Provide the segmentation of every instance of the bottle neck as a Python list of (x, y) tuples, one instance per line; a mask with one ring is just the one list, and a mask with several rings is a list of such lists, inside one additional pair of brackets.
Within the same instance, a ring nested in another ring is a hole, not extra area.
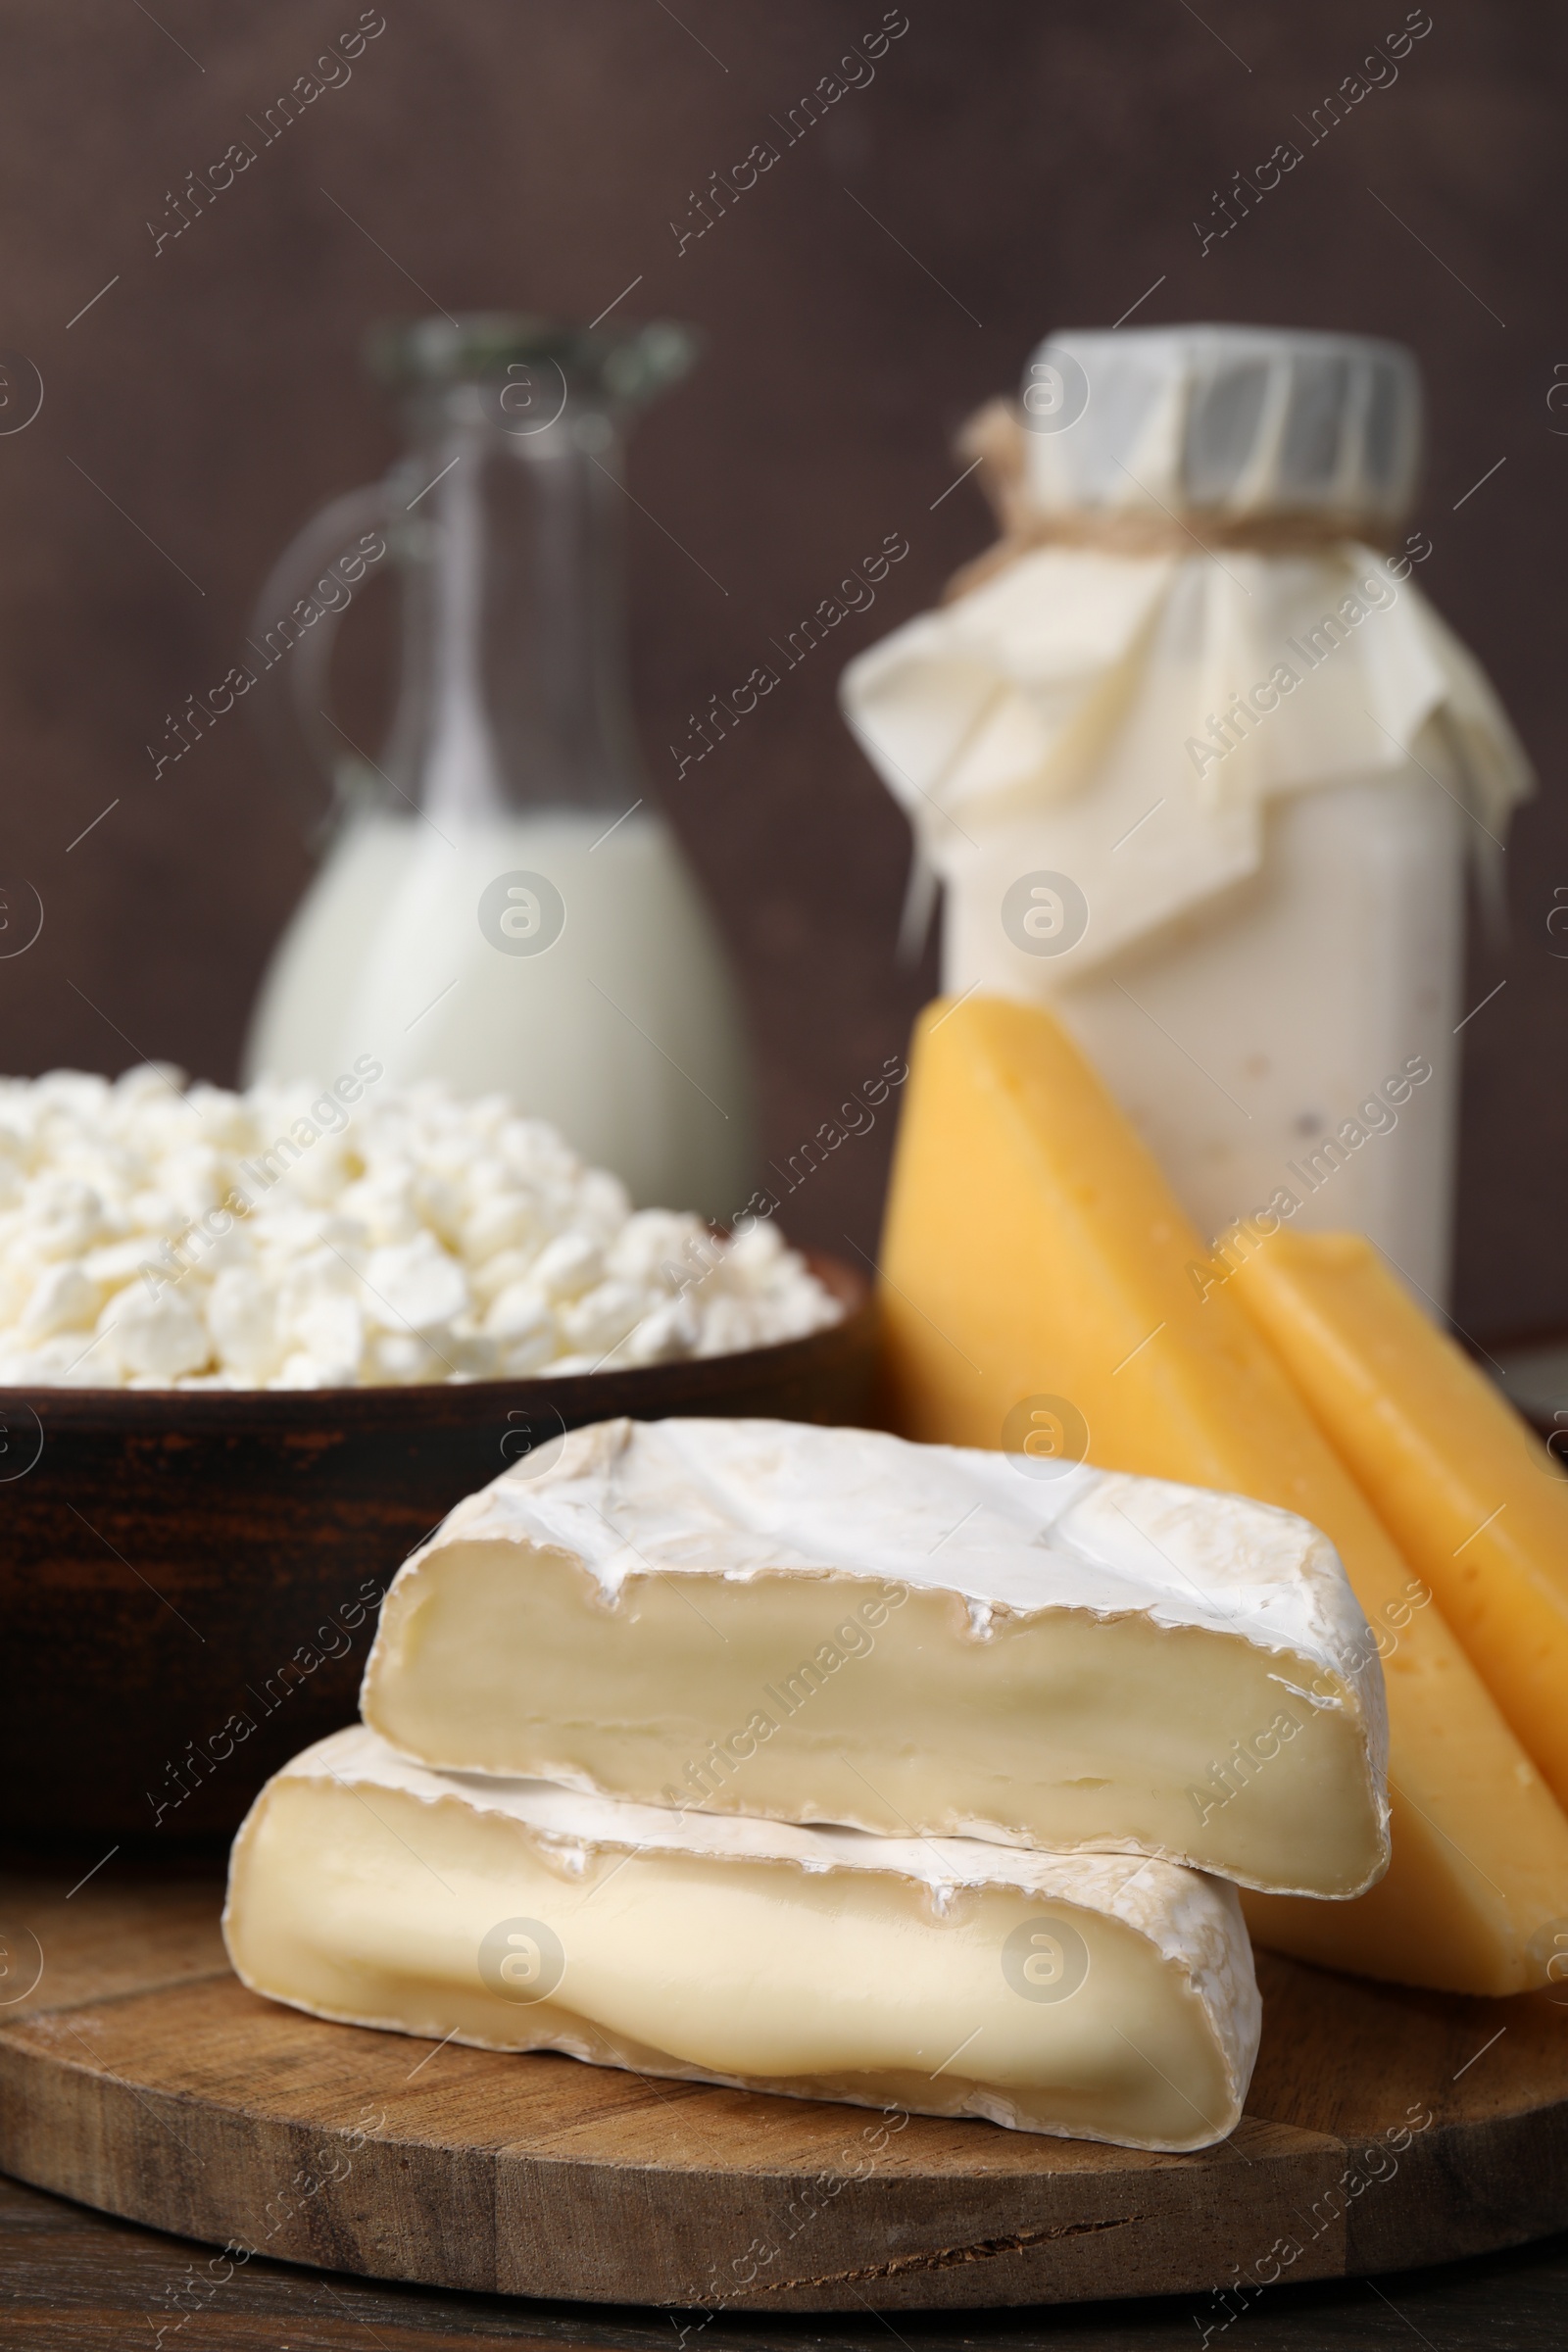
[(411, 414), (412, 447), (393, 476), (394, 543), (404, 580), (403, 669), (383, 764), (395, 789), (439, 823), (482, 823), (510, 813), (563, 808), (618, 815), (636, 796), (637, 760), (623, 679), (619, 550), (620, 442), (607, 410), (572, 395), (553, 418), (537, 388), (511, 411), (493, 384), (460, 383), (423, 396)]

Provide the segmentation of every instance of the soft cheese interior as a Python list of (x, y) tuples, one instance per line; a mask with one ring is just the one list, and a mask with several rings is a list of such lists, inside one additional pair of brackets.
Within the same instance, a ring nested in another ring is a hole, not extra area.
[(916, 1446), (881, 1434), (769, 1421), (610, 1422), (570, 1434), (542, 1467), (533, 1456), (460, 1506), (392, 1585), (363, 1688), (364, 1718), (400, 1750), (439, 1768), (541, 1778), (673, 1808), (847, 1824), (883, 1836), (967, 1837), (1062, 1852), (1090, 1848), (1167, 1857), (1262, 1890), (1350, 1897), (1387, 1866), (1384, 1700), (1376, 1650), (1332, 1545), (1301, 1518), (1244, 1498), (1089, 1468), (948, 1446)]
[(1180, 1867), (1112, 1855), (1048, 1856), (968, 1841), (943, 1843), (665, 1812), (532, 1783), (439, 1776), (397, 1756), (375, 1734), (355, 1727), (306, 1751), (264, 1788), (234, 1846), (224, 1932), (235, 1970), (252, 1989), (331, 2019), (509, 2050), (551, 2049), (651, 2073), (940, 2115), (977, 2115), (1020, 2129), (1180, 2151), (1213, 2143), (1237, 2125), (1257, 2047), (1261, 2008), (1235, 1891)]

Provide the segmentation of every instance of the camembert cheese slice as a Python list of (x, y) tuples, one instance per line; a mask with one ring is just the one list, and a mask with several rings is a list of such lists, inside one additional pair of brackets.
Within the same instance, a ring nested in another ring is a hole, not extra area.
[(1387, 1876), (1357, 1902), (1329, 1905), (1249, 1894), (1247, 1914), (1258, 1938), (1301, 1957), (1405, 1983), (1494, 1995), (1542, 1984), (1568, 1930), (1568, 1822), (1467, 1658), (1428, 1582), (1400, 1554), (1228, 1283), (1212, 1279), (1210, 1256), (1130, 1124), (1058, 1024), (1043, 1008), (974, 995), (928, 1010), (918, 1025), (895, 1162), (881, 1261), (889, 1412), (906, 1436), (930, 1441), (1004, 1447), (1021, 1415), (1076, 1431), (1091, 1459), (1112, 1468), (1238, 1492), (1301, 1514), (1336, 1545), (1381, 1654), (1389, 1706), (1393, 1857)]
[(937, 1842), (660, 1811), (530, 1782), (440, 1776), (400, 1758), (372, 1733), (356, 1727), (306, 1750), (265, 1788), (234, 1843), (223, 1931), (234, 1969), (252, 1990), (332, 2020), (509, 2051), (551, 2050), (642, 2073), (941, 2116), (977, 2116), (1020, 2130), (1178, 2151), (1221, 2140), (1238, 2123), (1257, 2047), (1261, 2008), (1235, 1890), (1167, 1863), (1110, 1855), (1052, 1857), (966, 1840)]
[(1260, 1888), (1351, 1897), (1381, 1875), (1387, 1859), (1382, 1677), (1365, 1621), (1328, 1541), (1299, 1518), (1245, 1499), (1099, 1471), (1056, 1457), (913, 1446), (886, 1434), (772, 1420), (610, 1421), (569, 1434), (543, 1467), (530, 1456), (462, 1505), (399, 1573), (387, 1596), (361, 1695), (365, 1720), (404, 1753), (437, 1768), (535, 1777), (664, 1807), (846, 1824), (881, 1836), (977, 1837), (1047, 1850), (1098, 1849), (1159, 1855)]

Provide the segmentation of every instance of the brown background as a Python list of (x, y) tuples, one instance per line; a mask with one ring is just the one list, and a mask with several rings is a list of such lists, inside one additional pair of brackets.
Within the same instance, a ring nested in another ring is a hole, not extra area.
[[(1567, 1127), (1568, 962), (1552, 956), (1544, 921), (1568, 863), (1558, 553), (1568, 418), (1546, 403), (1563, 364), (1565, 24), (1559, 9), (1433, 1), (1434, 29), (1234, 236), (1199, 254), (1215, 185), (1261, 161), (1406, 12), (1335, 0), (1308, 10), (1215, 0), (909, 3), (909, 32), (711, 233), (677, 256), (673, 219), (881, 19), (882, 5), (638, 0), (384, 0), (387, 30), (189, 231), (155, 257), (146, 222), (357, 19), (357, 2), (161, 0), (159, 6), (8, 4), (0, 11), (0, 162), (6, 264), (0, 341), (28, 355), (46, 387), (37, 421), (0, 444), (0, 874), (31, 880), (47, 910), (38, 944), (0, 969), (0, 1067), (119, 1067), (145, 1054), (230, 1078), (251, 989), (308, 869), (297, 818), (236, 713), (157, 783), (146, 752), (185, 694), (216, 684), (236, 653), (253, 594), (285, 536), (327, 496), (380, 470), (395, 442), (355, 357), (369, 320), (426, 306), (403, 270), (449, 310), (505, 305), (591, 317), (641, 274), (619, 316), (673, 314), (707, 331), (707, 363), (639, 431), (631, 487), (672, 539), (628, 509), (635, 686), (649, 762), (662, 787), (689, 709), (733, 684), (889, 530), (912, 544), (872, 612), (848, 622), (666, 803), (714, 896), (745, 975), (763, 1066), (768, 1150), (791, 1152), (903, 1039), (932, 977), (893, 966), (907, 835), (837, 722), (833, 681), (847, 655), (922, 606), (989, 533), (972, 484), (949, 497), (952, 429), (980, 399), (1013, 384), (1029, 345), (1052, 324), (1109, 324), (1153, 284), (1137, 319), (1228, 318), (1378, 331), (1414, 345), (1428, 372), (1432, 463), (1417, 516), (1436, 544), (1421, 582), (1480, 655), (1515, 714), (1544, 780), (1510, 846), (1511, 946), (1473, 946), (1467, 1004), (1508, 985), (1467, 1028), (1458, 1314), (1484, 1334), (1568, 1319), (1568, 1221), (1556, 1214)], [(801, 1237), (874, 1245), (888, 1120), (814, 1176), (790, 1207)], [(346, 627), (344, 701), (373, 727), (375, 622), (368, 608)]]

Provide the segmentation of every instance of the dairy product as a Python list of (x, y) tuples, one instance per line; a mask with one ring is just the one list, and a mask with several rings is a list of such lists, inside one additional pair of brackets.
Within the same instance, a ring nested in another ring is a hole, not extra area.
[(930, 1009), (920, 1022), (899, 1137), (882, 1256), (888, 1408), (905, 1435), (928, 1441), (1001, 1447), (1019, 1408), (1076, 1417), (1087, 1456), (1103, 1467), (1234, 1491), (1301, 1514), (1334, 1543), (1382, 1656), (1390, 1721), (1391, 1865), (1385, 1879), (1354, 1902), (1327, 1904), (1249, 1893), (1246, 1912), (1261, 1939), (1307, 1959), (1444, 1989), (1502, 1994), (1543, 1984), (1568, 1905), (1568, 1823), (1471, 1664), (1423, 1578), (1403, 1559), (1228, 1285), (1204, 1285), (1209, 1257), (1143, 1145), (1057, 1023), (1043, 1008), (978, 996)]
[(546, 1468), (503, 1477), (462, 1504), (398, 1573), (384, 1605), (362, 1694), (365, 1720), (401, 1750), (438, 1767), (535, 1777), (667, 1806), (846, 1824), (883, 1835), (975, 1836), (1038, 1848), (1152, 1853), (1272, 1890), (1354, 1895), (1386, 1863), (1383, 1693), (1365, 1624), (1328, 1543), (1298, 1518), (1246, 1501), (1036, 1457), (909, 1446), (884, 1434), (775, 1421), (612, 1421), (572, 1433)]
[[(281, 554), (260, 597), (251, 639), (271, 672), (247, 706), (266, 725), (290, 791), (326, 785), (338, 823), (322, 868), (276, 951), (254, 1016), (246, 1072), (303, 1079), (370, 1049), (399, 1084), (434, 1076), (470, 1095), (503, 1091), (626, 1183), (639, 1206), (677, 1200), (733, 1223), (755, 1181), (750, 1095), (738, 1001), (711, 922), (640, 767), (622, 659), (624, 432), (639, 407), (692, 365), (695, 342), (671, 322), (581, 328), (532, 316), (491, 313), (424, 318), (378, 328), (366, 352), (372, 371), (395, 396), (407, 447), (383, 482), (333, 500)], [(390, 722), (374, 759), (330, 716), (330, 642), (357, 567), (339, 554), (365, 523), (400, 585), (401, 619)]]
[[(245, 1062), (250, 1077), (307, 1081), (369, 1049), (397, 1085), (435, 1077), (460, 1093), (488, 1094), (499, 1085), (532, 1115), (559, 1126), (592, 1163), (613, 1170), (641, 1206), (685, 1200), (712, 1217), (732, 1220), (749, 1195), (751, 1179), (751, 1088), (724, 970), (710, 922), (664, 825), (636, 810), (622, 820), (564, 808), (480, 818), (465, 814), (455, 789), (435, 801), (436, 816), (373, 808), (352, 819), (338, 836), (276, 953), (256, 1010)], [(484, 895), (510, 874), (542, 877), (561, 903), (489, 906)]]
[(838, 1320), (840, 1307), (766, 1221), (721, 1240), (695, 1213), (632, 1208), (620, 1181), (584, 1163), (556, 1131), (497, 1094), (463, 1102), (434, 1081), (397, 1088), (373, 1054), (360, 1053), (325, 1086), (260, 1084), (239, 1096), (148, 1064), (114, 1081), (64, 1070), (36, 1080), (0, 1080), (0, 1386), (291, 1389), (570, 1373), (726, 1352), (799, 1337)]
[[(1111, 1088), (1203, 1235), (1216, 1235), (1238, 1215), (1283, 1206), (1297, 1229), (1349, 1225), (1378, 1234), (1430, 1296), (1446, 1297), (1452, 1208), (1463, 930), (1463, 810), (1412, 766), (1401, 773), (1330, 785), (1271, 802), (1264, 816), (1261, 865), (1222, 902), (1177, 919), (1154, 940), (1067, 983), (1048, 1001)], [(1441, 745), (1422, 744), (1422, 758), (1453, 785)], [(954, 966), (973, 973), (980, 961), (955, 943)]]
[(1431, 1322), (1361, 1236), (1239, 1232), (1228, 1237), (1203, 1277), (1227, 1286), (1268, 1338), (1315, 1417), (1413, 1569), (1426, 1581), (1505, 1718), (1562, 1804), (1568, 1802), (1568, 1482), (1533, 1433), (1457, 1345)]
[[(1367, 338), (1218, 326), (1059, 333), (1033, 355), (1018, 408), (994, 403), (967, 442), (1004, 520), (1002, 543), (955, 583), (956, 594), (851, 663), (841, 693), (855, 734), (911, 819), (921, 867), (946, 882), (943, 984), (952, 997), (976, 989), (1049, 1005), (1095, 1061), (1205, 1237), (1290, 1190), (1298, 1227), (1362, 1226), (1429, 1296), (1446, 1296), (1450, 1230), (1465, 854), (1493, 883), (1512, 806), (1533, 787), (1528, 761), (1482, 671), (1426, 602), (1413, 575), (1433, 541), (1403, 529), (1420, 459), (1419, 380), (1409, 354)], [(1366, 1150), (1343, 1145), (1368, 1098), (1415, 1061), (1425, 1076), (1396, 1119), (1381, 1112)]]
[(443, 1777), (400, 1759), (370, 1732), (355, 1728), (308, 1749), (266, 1787), (235, 1842), (223, 1931), (235, 1970), (252, 1990), (339, 2021), (507, 2050), (552, 2049), (639, 2072), (930, 2114), (982, 2116), (1010, 2128), (1156, 2148), (1197, 2148), (1224, 2137), (1238, 2122), (1256, 2051), (1261, 2013), (1245, 1932), (1232, 1888), (1165, 1863), (1100, 1854), (1058, 1859), (964, 1840), (939, 1842), (672, 1813), (525, 1782)]

